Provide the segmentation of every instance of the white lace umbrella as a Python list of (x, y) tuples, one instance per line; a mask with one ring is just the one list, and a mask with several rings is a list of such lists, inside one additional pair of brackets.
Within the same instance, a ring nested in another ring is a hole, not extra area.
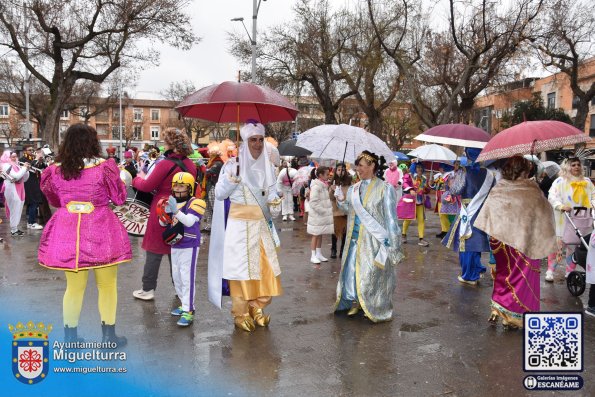
[(396, 158), (385, 142), (376, 136), (367, 132), (361, 128), (344, 124), (337, 125), (323, 125), (312, 128), (299, 135), (295, 145), (311, 151), (311, 158), (330, 159), (354, 163), (357, 157), (362, 151), (367, 150), (379, 156), (384, 156), (387, 162)]
[(428, 145), (424, 145), (417, 148), (408, 153), (409, 156), (418, 158), (422, 160), (428, 161), (445, 162), (453, 162), (457, 160), (457, 155), (452, 151), (446, 147), (435, 144), (430, 144)]

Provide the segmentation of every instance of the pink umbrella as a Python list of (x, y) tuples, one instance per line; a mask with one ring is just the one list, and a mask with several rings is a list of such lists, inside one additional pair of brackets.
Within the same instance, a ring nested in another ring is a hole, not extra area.
[(298, 112), (297, 108), (282, 95), (266, 87), (246, 82), (234, 82), (229, 81), (205, 87), (187, 96), (176, 108), (180, 115), (184, 117), (197, 118), (220, 123), (229, 122), (244, 122), (251, 119), (264, 123), (295, 120)]
[(491, 138), (490, 134), (483, 130), (474, 126), (465, 124), (444, 124), (430, 128), (423, 133), (415, 137), (414, 139), (427, 142), (466, 147), (483, 148)]
[(564, 147), (564, 146), (587, 142), (591, 139), (580, 130), (571, 125), (563, 122), (551, 120), (544, 120), (540, 121), (527, 121), (502, 131), (493, 137), (483, 149), (476, 161), (481, 161), (506, 158), (516, 155), (532, 154)]

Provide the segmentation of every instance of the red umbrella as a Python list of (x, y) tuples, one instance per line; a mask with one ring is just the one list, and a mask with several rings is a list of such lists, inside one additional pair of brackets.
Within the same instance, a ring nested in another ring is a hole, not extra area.
[(229, 122), (244, 122), (251, 119), (264, 123), (295, 120), (298, 112), (297, 108), (282, 95), (266, 87), (246, 82), (234, 82), (229, 81), (205, 87), (187, 96), (175, 109), (184, 117), (197, 118), (220, 123)]
[(414, 139), (427, 142), (443, 144), (466, 147), (483, 148), (491, 138), (490, 134), (483, 130), (474, 126), (465, 124), (444, 124), (430, 128), (423, 133), (415, 137)]
[(493, 137), (483, 149), (476, 161), (481, 161), (506, 158), (516, 155), (532, 154), (564, 147), (564, 146), (587, 142), (591, 139), (580, 130), (571, 125), (563, 122), (551, 120), (544, 120), (540, 121), (527, 121), (502, 131)]

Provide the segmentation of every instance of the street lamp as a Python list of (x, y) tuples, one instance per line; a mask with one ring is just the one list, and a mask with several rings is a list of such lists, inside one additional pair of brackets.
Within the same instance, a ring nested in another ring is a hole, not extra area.
[(267, 0), (253, 0), (252, 30), (252, 36), (248, 31), (244, 23), (244, 17), (239, 17), (231, 19), (231, 21), (236, 21), (241, 22), (246, 32), (251, 43), (252, 49), (252, 56), (251, 77), (251, 81), (255, 83), (256, 77), (256, 49), (257, 41), (256, 43), (257, 29), (257, 18), (261, 2)]

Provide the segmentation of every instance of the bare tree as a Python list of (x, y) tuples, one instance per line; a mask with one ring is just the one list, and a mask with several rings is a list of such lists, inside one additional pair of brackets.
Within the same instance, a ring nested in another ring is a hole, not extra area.
[(72, 94), (65, 105), (63, 110), (67, 110), (72, 114), (82, 119), (86, 125), (91, 118), (96, 116), (104, 112), (111, 107), (115, 105), (118, 95), (119, 89), (116, 82), (112, 80), (107, 84), (102, 84), (87, 80), (82, 80), (76, 83), (73, 89)]
[(198, 40), (191, 30), (189, 15), (185, 13), (188, 4), (187, 0), (152, 0), (120, 1), (98, 0), (91, 2), (39, 0), (24, 1), (18, 0), (5, 0), (0, 5), (0, 47), (8, 48), (37, 80), (49, 89), (49, 97), (44, 111), (45, 117), (39, 120), (43, 139), (55, 146), (58, 142), (58, 130), (60, 113), (72, 94), (77, 81), (86, 80), (101, 83), (121, 66), (131, 65), (135, 62), (156, 62), (159, 55), (154, 46), (148, 46), (143, 50), (136, 44), (143, 39), (167, 43), (176, 47), (187, 49)]
[[(212, 123), (199, 120), (200, 119), (179, 116), (177, 121), (170, 119), (171, 126), (173, 126), (184, 129), (192, 141), (194, 135), (196, 142), (202, 137), (206, 135), (210, 129)], [(160, 95), (165, 99), (172, 102), (179, 103), (189, 95), (197, 90), (194, 84), (189, 80), (182, 80), (184, 81), (170, 83), (167, 89), (160, 92)]]
[(0, 118), (0, 137), (4, 138), (8, 147), (14, 148), (15, 143), (24, 139), (24, 133), (22, 124), (18, 116), (15, 112), (11, 112), (8, 116), (8, 118)]
[(595, 37), (595, 15), (587, 10), (592, 9), (589, 2), (579, 1), (558, 0), (548, 6), (541, 25), (541, 30), (533, 41), (533, 45), (537, 49), (541, 62), (546, 68), (553, 67), (567, 75), (570, 81), (570, 86), (576, 99), (575, 104), (577, 111), (574, 124), (579, 130), (584, 130), (586, 121), (589, 111), (589, 103), (595, 96), (595, 82), (581, 84), (581, 79), (586, 73), (584, 61), (594, 56), (593, 45)]
[[(388, 55), (392, 58), (406, 78), (410, 99), (416, 112), (427, 127), (450, 122), (470, 122), (474, 99), (487, 87), (494, 82), (511, 62), (515, 60), (533, 27), (533, 23), (541, 8), (543, 0), (516, 0), (508, 7), (485, 1), (466, 0), (457, 2), (449, 0), (449, 27), (447, 31), (431, 30), (418, 22), (424, 19), (417, 2), (405, 0), (391, 2), (392, 8), (398, 11), (395, 15), (400, 16), (382, 25), (378, 24), (378, 5), (373, 5), (373, 0), (367, 0), (370, 15), (377, 35)], [(409, 29), (408, 25), (418, 23), (419, 29)]]
[[(0, 62), (0, 92), (2, 92), (3, 98), (11, 107), (24, 117), (26, 108), (26, 90), (27, 76), (19, 68), (16, 62), (4, 57)], [(29, 112), (31, 119), (35, 121), (39, 124), (44, 124), (47, 115), (45, 111), (49, 94), (49, 89), (33, 76), (29, 77)]]
[(389, 107), (395, 98), (401, 86), (401, 78), (396, 67), (385, 54), (371, 25), (367, 13), (359, 8), (352, 12), (345, 12), (343, 21), (337, 21), (343, 25), (339, 32), (344, 37), (345, 44), (343, 50), (338, 53), (338, 62), (340, 70), (348, 86), (352, 90), (362, 112), (366, 114), (369, 130), (379, 136), (384, 138), (384, 125), (382, 119), (383, 112)]
[[(304, 82), (309, 92), (315, 95), (325, 115), (325, 124), (337, 124), (336, 113), (342, 101), (356, 93), (344, 83), (344, 77), (337, 65), (338, 55), (345, 44), (345, 37), (338, 34), (339, 25), (335, 22), (341, 15), (332, 11), (327, 0), (299, 0), (294, 8), (294, 20), (288, 24), (281, 25), (263, 33), (258, 55), (258, 68), (257, 76), (268, 85), (287, 94), (301, 93), (301, 87)], [(248, 43), (239, 35), (230, 35), (231, 48), (230, 52), (247, 64), (249, 58)]]

